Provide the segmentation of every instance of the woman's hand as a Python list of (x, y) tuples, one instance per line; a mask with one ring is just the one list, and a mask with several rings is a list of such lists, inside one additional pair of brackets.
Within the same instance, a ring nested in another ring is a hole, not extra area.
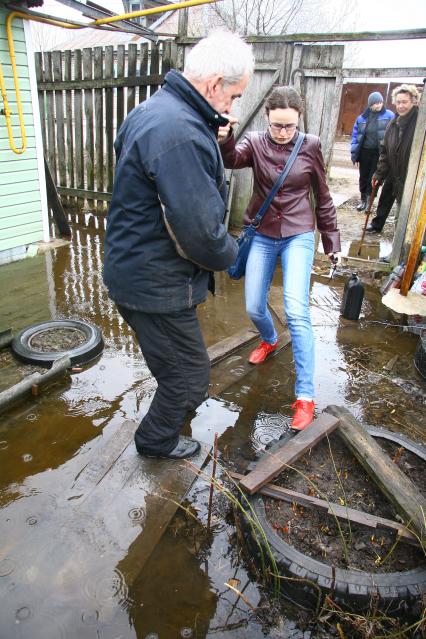
[(219, 143), (224, 142), (227, 140), (230, 135), (231, 130), (234, 125), (238, 123), (238, 119), (228, 115), (226, 115), (226, 117), (229, 121), (227, 125), (223, 127), (219, 127), (218, 132), (218, 141)]

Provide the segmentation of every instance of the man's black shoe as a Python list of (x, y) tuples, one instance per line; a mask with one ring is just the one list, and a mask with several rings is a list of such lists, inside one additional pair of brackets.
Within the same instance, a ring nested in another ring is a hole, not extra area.
[(366, 232), (373, 233), (380, 233), (381, 231), (382, 230), (378, 229), (371, 224), (369, 224), (366, 228)]
[(364, 211), (367, 207), (367, 202), (363, 200), (356, 208), (356, 210), (360, 212)]
[(199, 442), (188, 437), (180, 436), (177, 445), (167, 454), (154, 454), (148, 451), (144, 451), (142, 448), (137, 451), (143, 456), (155, 458), (162, 458), (167, 459), (180, 460), (188, 458), (194, 456), (200, 449), (200, 444)]

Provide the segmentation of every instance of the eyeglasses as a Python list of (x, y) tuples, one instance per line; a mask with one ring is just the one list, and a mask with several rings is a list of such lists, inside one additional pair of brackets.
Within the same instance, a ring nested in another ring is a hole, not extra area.
[(269, 126), (271, 130), (278, 134), (282, 132), (280, 131), (283, 129), (287, 132), (285, 133), (290, 133), (294, 132), (299, 128), (297, 124), (293, 123), (283, 124), (274, 123), (270, 123)]

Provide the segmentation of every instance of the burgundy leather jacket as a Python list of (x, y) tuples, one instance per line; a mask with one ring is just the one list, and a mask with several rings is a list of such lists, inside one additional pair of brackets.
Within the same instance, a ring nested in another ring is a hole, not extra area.
[[(262, 220), (259, 232), (272, 238), (284, 238), (314, 230), (315, 220), (310, 201), (310, 187), (314, 191), (316, 202), (315, 214), (317, 227), (320, 232), (325, 254), (340, 251), (340, 236), (337, 227), (336, 211), (327, 185), (320, 140), (317, 136), (307, 134), (298, 155), (282, 187), (278, 192)], [(289, 143), (282, 145), (275, 143), (268, 132), (249, 133), (237, 146), (232, 134), (220, 147), (225, 167), (236, 169), (248, 167), (253, 168), (254, 180), (253, 194), (244, 216), (244, 225), (248, 225), (255, 216), (278, 178), (294, 146), (297, 135)]]

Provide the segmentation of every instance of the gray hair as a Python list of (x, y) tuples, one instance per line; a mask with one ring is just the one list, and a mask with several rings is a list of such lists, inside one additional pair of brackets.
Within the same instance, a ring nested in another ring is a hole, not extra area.
[(246, 73), (250, 76), (254, 69), (254, 60), (251, 46), (244, 42), (240, 36), (230, 31), (213, 31), (209, 36), (200, 40), (187, 54), (184, 67), (184, 74), (190, 78), (198, 82), (216, 75), (222, 75), (224, 84), (234, 84), (240, 82)]

